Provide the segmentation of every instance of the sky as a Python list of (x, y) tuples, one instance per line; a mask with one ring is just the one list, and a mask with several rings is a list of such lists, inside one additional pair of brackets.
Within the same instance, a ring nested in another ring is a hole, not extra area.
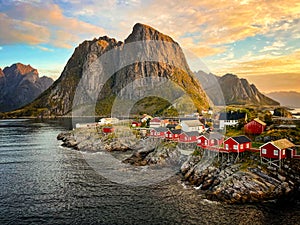
[(266, 93), (274, 91), (300, 91), (300, 0), (188, 0), (184, 1), (174, 0), (66, 0), (0, 0), (0, 69), (17, 62), (30, 65), (38, 70), (39, 74), (58, 78), (76, 46), (85, 40), (91, 40), (105, 35), (122, 41), (131, 33), (133, 25), (138, 22), (150, 25), (161, 32), (170, 36), (183, 48), (190, 66), (193, 71), (203, 70), (220, 76), (228, 73), (232, 73), (255, 84), (259, 90)]

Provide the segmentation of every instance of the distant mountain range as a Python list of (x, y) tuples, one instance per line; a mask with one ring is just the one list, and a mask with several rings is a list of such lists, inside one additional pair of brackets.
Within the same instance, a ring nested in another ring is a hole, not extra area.
[(197, 78), (199, 79), (201, 83), (203, 88), (206, 92), (212, 102), (216, 105), (250, 105), (263, 106), (261, 105), (274, 106), (279, 105), (280, 103), (263, 94), (258, 90), (254, 84), (250, 84), (246, 79), (240, 78), (233, 74), (226, 74), (221, 77), (215, 75), (211, 73), (206, 73), (202, 71), (195, 72)]
[(53, 83), (53, 79), (48, 77), (44, 76), (40, 78), (37, 70), (33, 68), (29, 65), (25, 65), (21, 63), (17, 63), (3, 69), (5, 70), (0, 69), (0, 112), (5, 112), (13, 110), (22, 107), (31, 102), (35, 99)]
[[(15, 115), (27, 115), (34, 111), (44, 110), (43, 115), (59, 116), (71, 114), (74, 104), (77, 111), (82, 110), (87, 114), (96, 112), (99, 115), (109, 115), (116, 98), (121, 99), (122, 103), (117, 107), (129, 108), (135, 104), (133, 108), (138, 108), (139, 101), (143, 106), (143, 112), (147, 112), (147, 107), (151, 108), (151, 112), (161, 112), (169, 107), (179, 98), (187, 94), (198, 110), (205, 109), (209, 107), (206, 94), (202, 89), (200, 84), (190, 69), (187, 63), (182, 50), (178, 43), (168, 36), (163, 34), (151, 27), (137, 22), (134, 26), (131, 34), (122, 42), (106, 36), (89, 41), (85, 41), (78, 46), (71, 57), (68, 61), (59, 79), (55, 81), (53, 85), (39, 97), (29, 105)], [(163, 96), (148, 104), (139, 100), (150, 96)], [(97, 103), (95, 107), (89, 111), (87, 105), (93, 105), (96, 96), (92, 96), (97, 92)], [(160, 104), (163, 99), (167, 100), (169, 104)], [(112, 74), (109, 73), (116, 68), (119, 68)], [(79, 95), (77, 91), (81, 91)], [(158, 108), (154, 108), (155, 104)]]
[(293, 107), (300, 108), (300, 94), (299, 92), (291, 91), (284, 91), (280, 92), (273, 92), (266, 94), (269, 97), (276, 100), (276, 101), (280, 102), (281, 105), (289, 107)]

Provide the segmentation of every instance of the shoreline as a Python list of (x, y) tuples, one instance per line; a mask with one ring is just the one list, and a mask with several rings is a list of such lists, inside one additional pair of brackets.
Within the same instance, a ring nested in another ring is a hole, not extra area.
[[(199, 190), (204, 191), (206, 199), (221, 202), (232, 204), (258, 202), (262, 202), (272, 200), (283, 200), (296, 201), (300, 199), (299, 193), (300, 189), (300, 162), (296, 161), (297, 165), (293, 165), (293, 162), (287, 163), (282, 170), (277, 170), (263, 166), (258, 163), (258, 158), (252, 155), (246, 155), (239, 162), (235, 162), (235, 158), (232, 153), (229, 158), (225, 157), (220, 159), (216, 156), (206, 167), (203, 163), (203, 159), (211, 152), (199, 148), (188, 156), (187, 160), (181, 161), (182, 157), (176, 143), (164, 142), (157, 143), (151, 142), (147, 148), (135, 143), (123, 146), (119, 142), (117, 138), (104, 138), (94, 133), (96, 129), (82, 129), (85, 131), (78, 129), (69, 132), (59, 134), (57, 138), (63, 141), (62, 146), (75, 149), (79, 151), (90, 152), (104, 151), (117, 153), (120, 152), (133, 151), (131, 156), (122, 161), (125, 165), (129, 163), (134, 166), (158, 165), (163, 166), (170, 165), (170, 163), (175, 163), (179, 164), (179, 168), (178, 173), (181, 177), (181, 181), (185, 184)], [(128, 146), (135, 146), (135, 148), (128, 148)]]

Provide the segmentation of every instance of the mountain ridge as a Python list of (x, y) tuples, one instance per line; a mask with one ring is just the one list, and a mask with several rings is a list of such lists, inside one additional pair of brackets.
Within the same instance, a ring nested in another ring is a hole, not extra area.
[(37, 70), (29, 65), (25, 65), (21, 63), (16, 63), (6, 67), (0, 71), (0, 112), (5, 112), (17, 109), (31, 102), (36, 98), (53, 83), (53, 79), (45, 76), (40, 78)]
[[(90, 93), (94, 94), (99, 90), (95, 112), (99, 115), (108, 115), (116, 98), (123, 98), (125, 102), (135, 101), (139, 98), (147, 97), (146, 95), (156, 90), (161, 94), (166, 96), (171, 103), (175, 97), (179, 97), (183, 94), (189, 95), (191, 100), (194, 102), (196, 109), (208, 108), (208, 104), (205, 93), (189, 68), (182, 50), (177, 42), (170, 37), (161, 33), (150, 26), (138, 23), (133, 26), (132, 31), (123, 43), (107, 36), (84, 41), (76, 47), (72, 55), (63, 70), (60, 76), (49, 89), (44, 92), (39, 98), (23, 109), (16, 112), (19, 115), (28, 115), (35, 111), (42, 110), (44, 115), (53, 116), (61, 116), (71, 114), (74, 102), (79, 104), (93, 104), (94, 98)], [(159, 90), (156, 88), (162, 85), (167, 79), (177, 87), (176, 91), (172, 93), (165, 90)], [(82, 94), (77, 96), (79, 84), (83, 90)], [(109, 76), (109, 72), (113, 71), (111, 67), (119, 69)], [(150, 61), (156, 57), (157, 61)], [(128, 66), (125, 62), (131, 62)], [(129, 87), (134, 84), (134, 88)], [(158, 112), (163, 109), (157, 109)], [(133, 49), (137, 51), (129, 51)], [(137, 61), (140, 57), (141, 61)]]
[(292, 91), (277, 91), (264, 94), (280, 102), (281, 104), (281, 105), (289, 107), (300, 107), (300, 92)]
[(201, 82), (204, 89), (211, 100), (215, 105), (253, 105), (257, 106), (261, 105), (278, 106), (279, 104), (278, 102), (266, 96), (260, 92), (254, 84), (250, 84), (245, 78), (240, 78), (236, 75), (228, 73), (222, 76), (217, 76), (211, 73), (206, 73), (202, 71), (196, 72), (198, 78)]

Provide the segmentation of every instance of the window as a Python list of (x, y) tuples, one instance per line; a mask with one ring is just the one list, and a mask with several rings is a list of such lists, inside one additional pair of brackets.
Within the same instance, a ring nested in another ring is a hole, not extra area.
[(246, 148), (249, 148), (249, 143), (247, 143), (246, 146)]
[(267, 150), (266, 149), (262, 149), (262, 154), (267, 154)]
[(240, 146), (240, 149), (244, 149), (242, 148), (244, 147), (242, 143)]
[(238, 145), (234, 145), (233, 148), (234, 150), (238, 150)]
[(282, 154), (285, 155), (285, 150), (286, 149), (282, 150)]
[(228, 144), (225, 144), (225, 149), (228, 150), (229, 150), (229, 148)]
[(274, 150), (273, 154), (275, 155), (273, 156), (278, 156), (278, 150)]
[(207, 145), (207, 140), (205, 140), (205, 145)]

